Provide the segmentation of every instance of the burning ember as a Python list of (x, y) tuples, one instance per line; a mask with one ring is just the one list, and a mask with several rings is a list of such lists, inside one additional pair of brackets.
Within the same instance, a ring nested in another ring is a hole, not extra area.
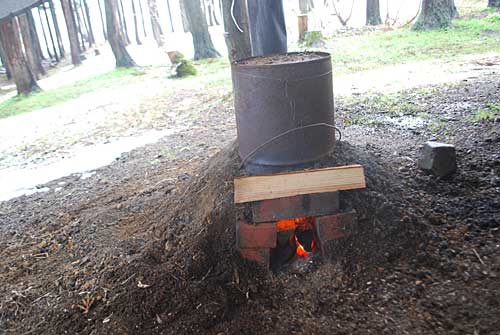
[(277, 222), (277, 229), (278, 233), (283, 232), (290, 231), (294, 231), (291, 241), (296, 247), (295, 254), (299, 257), (303, 257), (305, 258), (310, 257), (315, 250), (314, 233), (314, 224), (313, 226), (314, 219), (309, 217), (304, 218), (298, 218), (283, 220)]

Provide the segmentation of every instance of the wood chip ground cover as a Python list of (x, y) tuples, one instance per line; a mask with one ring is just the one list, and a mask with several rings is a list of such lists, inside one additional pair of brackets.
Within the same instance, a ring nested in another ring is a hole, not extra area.
[[(7, 334), (39, 333), (44, 334), (190, 334), (195, 332), (211, 334), (303, 334), (401, 333), (418, 334), (493, 334), (499, 330), (500, 294), (500, 240), (499, 235), (500, 213), (499, 117), (477, 122), (471, 116), (488, 105), (499, 103), (500, 80), (498, 75), (490, 75), (449, 87), (439, 87), (430, 95), (403, 94), (403, 100), (421, 104), (429, 122), (440, 121), (436, 127), (425, 123), (409, 128), (388, 123), (351, 125), (344, 129), (345, 142), (338, 146), (335, 155), (317, 165), (362, 163), (366, 168), (368, 188), (364, 191), (346, 192), (341, 196), (343, 208), (356, 207), (361, 217), (360, 231), (356, 238), (338, 246), (338, 258), (320, 264), (309, 274), (288, 273), (266, 274), (239, 259), (234, 250), (234, 218), (238, 209), (232, 205), (232, 180), (238, 168), (233, 129), (227, 127), (216, 137), (208, 124), (127, 154), (86, 180), (71, 176), (49, 183), (47, 187), (63, 189), (0, 203), (0, 330)], [(459, 172), (450, 178), (441, 180), (417, 171), (416, 164), (420, 145), (431, 138), (456, 144), (459, 158)], [(342, 124), (353, 115), (364, 116), (365, 108), (339, 101), (338, 122)], [(230, 111), (206, 114), (222, 121), (233, 117)], [(168, 158), (159, 153), (167, 146), (175, 153)]]

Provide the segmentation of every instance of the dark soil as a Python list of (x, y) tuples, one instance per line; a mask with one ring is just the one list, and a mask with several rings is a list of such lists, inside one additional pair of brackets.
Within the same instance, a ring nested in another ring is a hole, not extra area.
[[(211, 136), (212, 129), (197, 129), (207, 137), (184, 134), (192, 151), (184, 151), (173, 159), (158, 157), (159, 148), (172, 143), (160, 143), (132, 152), (85, 181), (74, 176), (48, 184), (54, 187), (64, 182), (63, 191), (38, 194), (0, 203), (0, 332), (7, 334), (37, 333), (42, 334), (234, 334), (304, 334), (498, 334), (500, 327), (500, 141), (498, 116), (477, 122), (471, 117), (473, 113), (500, 103), (500, 77), (489, 76), (446, 88), (437, 88), (431, 92), (404, 92), (393, 103), (371, 96), (338, 103), (338, 123), (344, 126), (344, 141), (338, 145), (334, 154), (320, 163), (331, 166), (358, 163), (365, 165), (368, 185), (367, 190), (343, 192), (341, 198), (343, 209), (355, 208), (359, 216), (359, 232), (349, 240), (338, 242), (335, 259), (324, 260), (308, 273), (267, 273), (240, 259), (234, 249), (234, 222), (239, 209), (232, 205), (232, 180), (239, 167), (235, 143), (228, 143), (234, 132), (227, 131), (225, 136)], [(459, 160), (459, 172), (446, 179), (440, 179), (419, 171), (416, 166), (420, 146), (430, 138), (456, 144)], [(227, 147), (206, 162), (207, 148), (200, 146), (207, 138), (218, 139), (210, 145), (227, 143)], [(418, 111), (425, 123), (410, 127), (393, 121)], [(217, 116), (232, 118), (231, 112)], [(359, 122), (374, 119), (380, 122)]]
[(292, 53), (266, 56), (251, 58), (237, 62), (235, 63), (238, 65), (249, 66), (272, 65), (286, 64), (307, 62), (313, 60), (325, 58), (328, 54), (316, 52), (294, 52)]

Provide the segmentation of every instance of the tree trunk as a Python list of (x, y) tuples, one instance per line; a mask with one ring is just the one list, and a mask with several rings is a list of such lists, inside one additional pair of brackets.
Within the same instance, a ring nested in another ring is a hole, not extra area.
[(382, 24), (382, 22), (380, 12), (380, 5), (379, 0), (367, 0), (366, 15), (366, 25), (378, 25)]
[(52, 0), (49, 0), (49, 6), (51, 13), (52, 19), (54, 26), (59, 52), (62, 59), (65, 55), (64, 45), (63, 44), (59, 26), (55, 9), (54, 5)]
[(103, 33), (103, 35), (106, 42), (108, 39), (107, 37), (106, 26), (103, 15), (101, 4), (100, 0), (98, 0), (98, 4), (100, 15), (102, 27)]
[(70, 0), (70, 5), (72, 9), (72, 12), (75, 18), (76, 18), (75, 23), (76, 21), (76, 28), (80, 36), (81, 44), (80, 48), (84, 51), (86, 50), (85, 41), (82, 25), (81, 19), (78, 10), (76, 0)]
[(305, 14), (312, 10), (310, 9), (312, 8), (310, 0), (299, 0), (299, 10), (301, 14)]
[[(42, 51), (40, 42), (38, 34), (36, 28), (36, 26), (33, 15), (31, 10), (27, 10), (27, 15), (30, 27), (30, 31), (33, 43), (33, 46), (38, 58), (40, 62), (45, 59), (45, 58)], [(45, 75), (47, 73), (42, 73)], [(45, 68), (44, 71), (45, 72)]]
[(33, 47), (33, 43), (30, 31), (29, 22), (26, 14), (23, 14), (18, 17), (19, 25), (27, 61), (30, 68), (35, 78), (37, 79), (41, 78), (38, 76), (43, 72), (43, 68), (41, 63), (39, 60)]
[(86, 0), (83, 0), (83, 5), (85, 12), (85, 17), (87, 22), (89, 35), (89, 43), (92, 44), (90, 45), (95, 44), (95, 37), (93, 31), (91, 19), (90, 14), (90, 10)]
[(124, 67), (128, 68), (136, 66), (134, 61), (129, 54), (126, 49), (122, 34), (120, 32), (120, 24), (118, 14), (119, 13), (118, 0), (105, 0), (105, 7), (107, 27), (108, 37), (109, 42), (114, 55), (116, 60), (116, 67)]
[(119, 0), (119, 6), (120, 4), (119, 12), (121, 15), (123, 28), (124, 30), (124, 36), (126, 45), (128, 45), (131, 43), (128, 32), (128, 27), (126, 22), (126, 18), (125, 14), (122, 0)]
[(167, 0), (167, 4), (166, 2), (169, 17), (169, 21), (171, 26), (171, 32), (174, 32), (174, 26), (172, 16), (170, 4), (170, 2), (171, 1)]
[(77, 32), (75, 28), (74, 16), (72, 14), (71, 8), (69, 2), (71, 0), (61, 0), (61, 4), (62, 6), (69, 38), (70, 43), (71, 55), (73, 65), (77, 66), (81, 64), (80, 50), (79, 47), (78, 36)]
[(215, 25), (219, 26), (220, 24), (219, 19), (218, 21), (216, 10), (217, 6), (215, 4), (215, 0), (211, 0), (212, 10), (212, 11), (213, 18)]
[(488, 0), (488, 7), (491, 7), (500, 8), (500, 0)]
[(194, 58), (196, 60), (200, 59), (220, 57), (220, 55), (214, 47), (208, 30), (208, 26), (205, 17), (202, 12), (200, 0), (180, 0), (184, 2), (187, 18), (193, 40), (194, 49), (195, 53)]
[(139, 45), (143, 44), (142, 43), (139, 36), (139, 32), (137, 16), (134, 0), (131, 0), (131, 3), (133, 15), (135, 32), (136, 42)]
[(44, 4), (42, 4), (45, 17), (48, 29), (54, 55), (57, 63), (61, 60), (60, 59), (58, 53), (57, 46), (56, 48), (54, 37), (52, 31), (52, 27), (51, 27), (49, 18), (47, 13), (47, 9), (44, 2)]
[(1, 42), (1, 37), (0, 40), (0, 59), (5, 69), (6, 73), (7, 80), (11, 80), (12, 78), (11, 73), (7, 59), (5, 53), (4, 49)]
[[(86, 18), (85, 12), (84, 12), (82, 0), (79, 0), (77, 7), (78, 14), (81, 19), (82, 26), (85, 32), (85, 38), (89, 45), (89, 47), (91, 47), (93, 43), (92, 40), (88, 24)], [(79, 12), (78, 10), (79, 8)]]
[(147, 37), (146, 27), (145, 25), (144, 14), (142, 6), (142, 0), (139, 0), (139, 9), (141, 17), (143, 32), (144, 32), (144, 36)]
[(453, 0), (423, 0), (422, 4), (422, 8), (421, 12), (417, 21), (412, 28), (415, 30), (424, 30), (450, 27), (453, 18), (458, 15), (455, 5)]
[(233, 0), (222, 0), (222, 8), (224, 25), (225, 31), (224, 35), (230, 61), (232, 62), (251, 57), (252, 55), (250, 33), (247, 4), (247, 0), (235, 2), (233, 14), (239, 27), (242, 31), (238, 28), (232, 18), (231, 11)]
[(160, 25), (159, 16), (156, 0), (147, 0), (150, 15), (153, 34), (154, 39), (155, 39), (159, 47), (162, 47), (164, 43), (162, 37), (163, 33)]
[[(180, 9), (182, 22), (184, 32), (186, 33), (190, 31), (189, 26), (188, 20), (187, 18), (186, 11), (183, 0), (179, 0)], [(236, 4), (237, 0), (235, 3)]]
[(53, 56), (50, 50), (50, 48), (46, 33), (44, 23), (43, 25), (43, 20), (41, 12), (40, 7), (37, 7), (40, 21), (40, 25), (42, 29), (42, 34), (44, 38), (44, 40), (48, 55), (50, 61), (52, 60)]
[(16, 85), (18, 94), (22, 94), (27, 95), (33, 92), (40, 91), (40, 89), (22, 51), (22, 47), (20, 39), (19, 28), (16, 19), (7, 19), (0, 22), (0, 41), (4, 48), (6, 60), (9, 64), (12, 76)]

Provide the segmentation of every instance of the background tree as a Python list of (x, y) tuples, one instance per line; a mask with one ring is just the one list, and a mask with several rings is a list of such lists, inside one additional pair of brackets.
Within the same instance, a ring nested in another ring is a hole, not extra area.
[(54, 51), (54, 56), (56, 60), (56, 62), (59, 62), (60, 58), (59, 57), (58, 52), (54, 38), (54, 33), (53, 35), (52, 29), (47, 11), (47, 10), (45, 2), (42, 6), (44, 14), (48, 29), (49, 33), (50, 40), (52, 45), (53, 53)]
[(80, 1), (80, 6), (84, 8), (85, 13), (84, 18), (85, 18), (89, 36), (88, 34), (89, 44), (91, 45), (95, 44), (95, 39), (93, 31), (92, 22), (90, 14), (90, 9), (88, 5), (86, 0), (83, 0), (83, 6), (82, 5), (82, 1)]
[(151, 22), (153, 34), (153, 36), (157, 43), (159, 47), (163, 47), (163, 36), (162, 38), (163, 32), (160, 24), (159, 15), (159, 14), (156, 0), (148, 0), (147, 3), (148, 5)]
[(355, 0), (351, 0), (351, 7), (349, 13), (347, 17), (344, 17), (341, 12), (341, 11), (338, 10), (336, 5), (335, 2), (339, 0), (332, 0), (332, 4), (334, 12), (333, 15), (337, 17), (342, 26), (347, 26), (347, 25), (350, 20), (352, 16), (355, 2)]
[(71, 56), (73, 65), (77, 66), (81, 64), (80, 50), (79, 46), (78, 35), (76, 28), (76, 25), (69, 2), (71, 0), (61, 0), (61, 4), (62, 6), (66, 24), (70, 45), (71, 52)]
[(131, 5), (133, 14), (133, 18), (135, 31), (136, 43), (139, 45), (143, 44), (142, 43), (139, 36), (139, 30), (138, 25), (137, 14), (135, 4), (135, 0), (131, 0)]
[(139, 9), (141, 17), (142, 26), (145, 38), (147, 35), (145, 23), (144, 14), (142, 6), (142, 0), (140, 0), (138, 1), (139, 5)]
[(493, 7), (500, 8), (500, 0), (488, 0), (488, 7)]
[(234, 22), (231, 13), (231, 8), (234, 0), (222, 0), (222, 8), (225, 31), (225, 41), (227, 46), (229, 58), (231, 62), (247, 58), (252, 56), (248, 10), (246, 0), (236, 2), (234, 8), (233, 13), (236, 19)]
[(131, 43), (128, 32), (128, 28), (126, 20), (126, 17), (122, 0), (119, 0), (119, 17), (121, 18), (121, 22), (123, 30), (124, 43), (125, 41), (126, 45), (129, 45)]
[(35, 79), (39, 79), (43, 71), (43, 67), (40, 60), (37, 56), (34, 48), (32, 39), (30, 31), (29, 22), (26, 14), (21, 14), (18, 18), (19, 25), (21, 33), (23, 43), (26, 57), (28, 64), (35, 78)]
[(451, 26), (452, 19), (458, 15), (456, 7), (453, 0), (423, 0), (422, 5), (422, 9), (418, 19), (416, 23), (414, 24), (413, 29), (418, 30), (423, 30), (441, 28), (445, 28)]
[(380, 5), (379, 0), (367, 0), (366, 15), (366, 25), (378, 25), (382, 24), (382, 22), (380, 12)]
[(108, 39), (116, 61), (116, 67), (123, 67), (128, 68), (136, 66), (136, 64), (126, 49), (125, 43), (120, 28), (119, 16), (118, 14), (120, 9), (119, 9), (117, 0), (104, 0), (107, 26)]
[(107, 40), (106, 23), (105, 23), (100, 0), (98, 0), (97, 4), (99, 8), (101, 23), (102, 25), (103, 35), (106, 42)]
[(167, 5), (167, 9), (169, 17), (169, 20), (171, 28), (171, 32), (174, 32), (174, 26), (173, 22), (171, 9), (170, 5), (170, 1), (168, 0), (167, 0), (166, 5)]
[(62, 40), (61, 34), (54, 5), (52, 0), (49, 0), (49, 7), (50, 9), (55, 32), (58, 46), (60, 55), (62, 59), (65, 55), (65, 51), (64, 46)]
[(194, 57), (195, 61), (199, 59), (221, 57), (215, 48), (212, 41), (208, 30), (208, 26), (202, 10), (200, 0), (180, 0), (184, 2), (185, 11), (190, 31), (192, 35), (195, 53)]
[(1, 38), (0, 41), (0, 59), (5, 70), (7, 79), (10, 80), (12, 79), (11, 73), (10, 71), (9, 64), (8, 64), (4, 49), (1, 42)]
[(2, 20), (0, 23), (0, 42), (4, 48), (5, 56), (5, 60), (8, 64), (11, 74), (16, 86), (18, 94), (28, 95), (33, 92), (40, 91), (40, 88), (32, 71), (30, 68), (23, 52), (23, 48), (21, 42), (19, 29), (16, 18)]
[[(33, 15), (31, 10), (28, 10), (26, 14), (28, 19), (30, 30), (30, 32), (33, 44), (33, 47), (38, 58), (41, 63), (45, 58), (42, 51), (40, 42), (36, 27), (36, 26)], [(45, 69), (43, 69), (43, 73), (45, 76)]]

